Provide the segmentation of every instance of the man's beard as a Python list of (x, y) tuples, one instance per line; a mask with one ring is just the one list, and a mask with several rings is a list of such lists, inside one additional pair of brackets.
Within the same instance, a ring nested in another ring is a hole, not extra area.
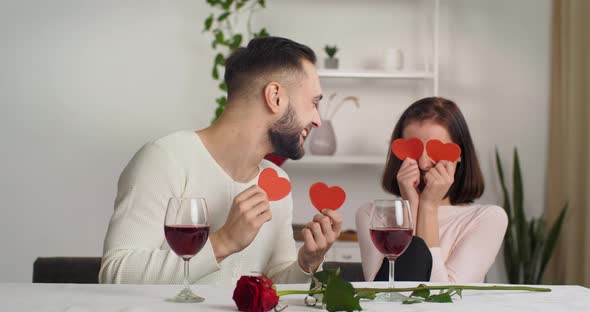
[(300, 137), (304, 128), (301, 125), (290, 103), (288, 104), (287, 110), (283, 116), (267, 131), (274, 150), (274, 154), (294, 160), (300, 159), (306, 154), (301, 143), (300, 145)]

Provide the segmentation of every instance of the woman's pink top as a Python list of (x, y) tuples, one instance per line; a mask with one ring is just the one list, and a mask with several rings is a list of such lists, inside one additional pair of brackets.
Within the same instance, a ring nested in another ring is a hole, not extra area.
[[(433, 262), (430, 282), (469, 283), (483, 282), (486, 274), (493, 263), (500, 247), (507, 227), (508, 219), (503, 208), (493, 205), (486, 205), (473, 204), (461, 206), (440, 206), (438, 211), (440, 247), (430, 248)], [(372, 205), (368, 203), (357, 210), (356, 217), (356, 225), (364, 274), (366, 281), (373, 281), (380, 268), (384, 257), (372, 243), (369, 233), (369, 222)]]

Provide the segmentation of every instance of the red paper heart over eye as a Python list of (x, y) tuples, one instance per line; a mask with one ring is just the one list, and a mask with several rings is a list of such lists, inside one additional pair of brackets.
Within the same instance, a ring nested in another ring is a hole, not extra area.
[(271, 168), (265, 168), (260, 174), (258, 184), (267, 194), (269, 201), (277, 201), (282, 199), (288, 195), (291, 191), (291, 185), (288, 179), (279, 177), (275, 169)]
[(422, 154), (424, 149), (424, 146), (421, 140), (417, 138), (412, 138), (407, 140), (400, 138), (393, 141), (391, 147), (393, 152), (397, 158), (403, 161), (407, 158), (412, 158), (410, 159), (418, 160)]
[(456, 161), (458, 160), (461, 154), (461, 149), (457, 144), (453, 143), (443, 143), (439, 140), (432, 139), (428, 141), (426, 145), (426, 149), (429, 156), (433, 161), (437, 162), (441, 160)]
[(346, 198), (346, 193), (341, 187), (337, 186), (328, 187), (325, 183), (317, 182), (310, 187), (309, 194), (312, 203), (315, 208), (319, 211), (326, 209), (336, 210), (340, 208), (344, 202)]

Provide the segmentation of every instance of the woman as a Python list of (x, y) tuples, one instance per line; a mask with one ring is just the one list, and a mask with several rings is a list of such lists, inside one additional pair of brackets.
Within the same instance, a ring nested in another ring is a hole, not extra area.
[[(442, 160), (438, 162), (432, 161), (425, 148), (419, 159), (410, 159), (400, 160), (390, 150), (383, 175), (382, 184), (385, 191), (409, 200), (415, 224), (415, 235), (423, 239), (432, 254), (432, 267), (430, 282), (483, 282), (486, 274), (492, 264), (501, 245), (507, 225), (507, 217), (505, 211), (500, 207), (493, 205), (474, 204), (473, 201), (481, 196), (484, 190), (484, 183), (479, 164), (465, 119), (456, 104), (449, 100), (437, 96), (419, 100), (413, 104), (402, 114), (393, 131), (391, 142), (399, 138), (409, 139), (418, 138), (426, 145), (429, 140), (437, 139), (445, 143), (453, 142), (461, 148), (461, 155), (457, 161)], [(386, 262), (371, 241), (369, 234), (369, 220), (372, 206), (368, 204), (357, 210), (356, 221), (364, 273), (366, 280), (386, 280), (385, 269)]]

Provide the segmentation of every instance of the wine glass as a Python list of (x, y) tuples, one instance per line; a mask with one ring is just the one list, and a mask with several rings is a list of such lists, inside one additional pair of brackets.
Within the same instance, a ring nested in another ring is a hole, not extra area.
[(191, 290), (189, 284), (189, 260), (200, 251), (205, 244), (208, 238), (210, 225), (207, 205), (204, 198), (178, 198), (174, 197), (169, 199), (165, 219), (164, 231), (166, 239), (171, 249), (184, 260), (184, 289), (174, 297), (166, 300), (174, 302), (203, 302), (205, 299), (194, 294)]
[[(370, 233), (371, 239), (376, 247), (389, 261), (389, 287), (394, 288), (394, 277), (395, 261), (407, 248), (412, 241), (413, 231), (413, 226), (412, 217), (409, 200), (374, 200), (370, 220)], [(407, 298), (399, 293), (380, 293), (377, 298), (382, 301), (401, 301)]]

